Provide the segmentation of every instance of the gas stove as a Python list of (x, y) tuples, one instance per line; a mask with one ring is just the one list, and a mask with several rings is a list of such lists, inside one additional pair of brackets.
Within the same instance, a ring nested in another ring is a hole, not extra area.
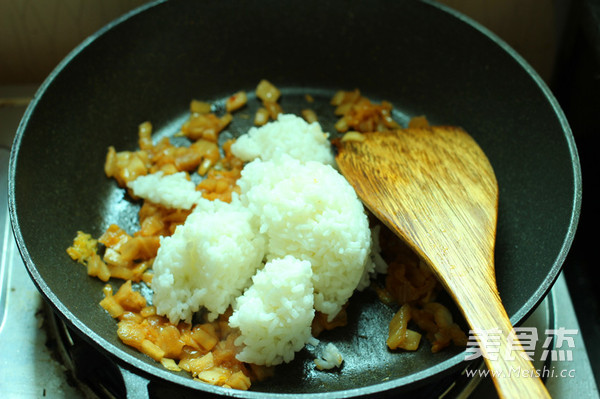
[[(20, 257), (11, 230), (7, 206), (7, 181), (10, 147), (20, 119), (36, 90), (35, 86), (0, 87), (0, 242), (2, 246), (0, 256), (0, 396), (7, 398), (76, 398), (163, 397), (159, 392), (168, 392), (168, 387), (159, 387), (160, 382), (146, 381), (143, 377), (123, 378), (122, 369), (115, 367), (103, 367), (115, 370), (116, 375), (105, 374), (98, 378), (97, 370), (87, 366), (92, 362), (105, 362), (109, 360), (82, 340), (52, 312), (32, 282)], [(599, 398), (593, 371), (565, 277), (562, 273), (547, 296), (521, 327), (533, 329), (541, 336), (550, 332), (570, 331), (569, 340), (537, 340), (532, 358), (535, 368), (539, 369), (552, 398)], [(477, 364), (446, 383), (434, 396), (442, 398), (497, 398), (490, 376), (484, 376), (485, 365)]]

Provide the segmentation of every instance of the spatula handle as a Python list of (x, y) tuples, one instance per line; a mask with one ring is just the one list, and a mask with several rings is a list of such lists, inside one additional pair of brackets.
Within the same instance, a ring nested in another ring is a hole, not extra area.
[[(540, 372), (534, 367), (519, 341), (498, 296), (491, 294), (492, 298), (488, 300), (482, 299), (487, 303), (485, 307), (481, 307), (470, 309), (468, 305), (462, 310), (466, 318), (479, 342), (479, 348), (492, 377), (497, 390), (501, 398), (521, 399), (530, 398), (551, 398), (540, 377)], [(471, 292), (471, 301), (473, 301), (473, 292)]]

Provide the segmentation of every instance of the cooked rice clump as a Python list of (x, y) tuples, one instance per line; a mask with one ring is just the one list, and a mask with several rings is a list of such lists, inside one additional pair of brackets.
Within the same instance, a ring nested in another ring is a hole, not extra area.
[(238, 138), (231, 148), (233, 154), (244, 161), (250, 161), (256, 159), (269, 160), (282, 154), (286, 154), (301, 161), (315, 161), (334, 166), (335, 160), (330, 148), (329, 134), (322, 131), (320, 124), (316, 122), (308, 123), (300, 117), (292, 114), (280, 114), (277, 120), (260, 127), (253, 127), (244, 135)]
[(195, 185), (192, 181), (188, 180), (186, 172), (180, 172), (169, 175), (164, 175), (162, 171), (148, 175), (140, 176), (127, 185), (132, 191), (135, 196), (147, 199), (154, 203), (166, 206), (166, 207), (180, 209), (190, 209), (202, 198), (201, 193), (195, 190)]
[(241, 336), (236, 340), (236, 345), (243, 345), (243, 349), (237, 356), (237, 360), (269, 366), (291, 361), (298, 350), (302, 349), (311, 336), (311, 325), (314, 315), (313, 303), (312, 274), (310, 262), (298, 260), (290, 255), (280, 259), (274, 259), (266, 264), (264, 268), (253, 277), (253, 285), (238, 299), (229, 322), (230, 326), (240, 328)]
[(153, 266), (155, 275), (151, 284), (154, 292), (153, 301), (158, 313), (168, 316), (171, 322), (177, 323), (181, 320), (191, 323), (192, 315), (203, 307), (209, 311), (209, 320), (213, 320), (220, 314), (224, 313), (237, 297), (250, 285), (252, 277), (258, 268), (262, 267), (265, 245), (263, 236), (259, 233), (252, 214), (236, 200), (231, 203), (203, 200), (186, 220), (185, 224), (178, 227), (172, 236), (163, 238)]
[(315, 309), (329, 315), (329, 320), (336, 316), (357, 287), (369, 263), (369, 255), (371, 239), (368, 221), (364, 208), (353, 189), (340, 173), (330, 166), (317, 162), (301, 162), (284, 154), (270, 161), (256, 160), (246, 165), (238, 182), (241, 189), (241, 200), (259, 220), (260, 231), (267, 236), (267, 260), (292, 255), (298, 259), (310, 261), (312, 267), (315, 302)]
[[(234, 311), (229, 323), (242, 331), (237, 343), (243, 345), (237, 359), (251, 363), (273, 365), (290, 360), (311, 339), (310, 328), (315, 310), (334, 318), (357, 288), (363, 288), (374, 266), (370, 256), (371, 233), (364, 207), (351, 186), (333, 166), (334, 160), (327, 136), (317, 123), (308, 124), (303, 119), (290, 115), (281, 115), (278, 120), (261, 127), (252, 129), (232, 146), (232, 152), (248, 161), (238, 182), (240, 195), (234, 195), (231, 203), (195, 199), (196, 208), (171, 237), (163, 238), (154, 263), (153, 302), (159, 314), (166, 315), (174, 324), (182, 320), (190, 323), (193, 313), (203, 308), (208, 310), (210, 319), (214, 319), (233, 305)], [(154, 198), (165, 189), (162, 183), (174, 183), (165, 176), (156, 176), (142, 190), (133, 182), (134, 193), (144, 198)], [(164, 185), (185, 198), (196, 198), (187, 181), (177, 177), (177, 185)]]
[(341, 366), (343, 361), (343, 357), (338, 348), (332, 343), (328, 343), (323, 350), (321, 356), (316, 358), (314, 361), (315, 364), (319, 370), (323, 370), (330, 369)]

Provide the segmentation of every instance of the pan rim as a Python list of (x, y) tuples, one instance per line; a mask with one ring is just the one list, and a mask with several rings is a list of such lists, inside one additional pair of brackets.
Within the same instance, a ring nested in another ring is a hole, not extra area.
[[(113, 20), (87, 38), (70, 52), (55, 68), (40, 86), (26, 110), (17, 130), (10, 153), (8, 183), (8, 200), (9, 214), (16, 243), (28, 272), (40, 292), (65, 321), (79, 332), (82, 337), (91, 342), (106, 355), (134, 368), (136, 373), (147, 374), (197, 390), (232, 397), (306, 397), (330, 397), (334, 396), (355, 397), (382, 392), (405, 386), (412, 386), (424, 382), (430, 375), (439, 375), (459, 367), (464, 361), (464, 353), (460, 353), (425, 370), (403, 377), (373, 385), (328, 392), (286, 394), (255, 391), (234, 391), (197, 382), (191, 379), (149, 365), (118, 347), (112, 345), (78, 319), (59, 299), (49, 288), (37, 270), (21, 233), (15, 196), (15, 180), (17, 172), (16, 168), (21, 142), (29, 120), (45, 92), (54, 80), (74, 58), (98, 38), (115, 27), (146, 10), (167, 2), (169, 0), (155, 0), (139, 7)], [(582, 192), (582, 178), (578, 152), (570, 126), (558, 102), (545, 82), (521, 55), (495, 34), (474, 20), (451, 8), (431, 0), (421, 0), (421, 2), (447, 13), (469, 25), (491, 40), (518, 63), (534, 81), (550, 104), (559, 122), (566, 140), (571, 160), (574, 188), (571, 216), (568, 228), (559, 252), (544, 281), (530, 298), (518, 310), (511, 318), (512, 324), (519, 324), (532, 312), (543, 299), (558, 277), (574, 239), (581, 210)]]

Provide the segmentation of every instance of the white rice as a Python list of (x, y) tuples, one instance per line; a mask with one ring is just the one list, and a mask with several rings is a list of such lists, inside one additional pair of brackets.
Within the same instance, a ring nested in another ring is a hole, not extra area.
[(128, 184), (128, 186), (136, 197), (143, 198), (157, 204), (163, 205), (170, 208), (183, 209), (189, 210), (202, 198), (201, 193), (195, 190), (195, 184), (187, 178), (188, 175), (184, 172), (180, 172), (168, 175), (164, 175), (162, 171), (148, 175), (140, 176)]
[(367, 268), (371, 268), (369, 255), (371, 242), (368, 220), (363, 205), (350, 185), (341, 174), (330, 166), (315, 162), (303, 163), (284, 154), (270, 161), (256, 160), (246, 165), (238, 182), (241, 189), (241, 200), (259, 220), (260, 230), (267, 238), (267, 259), (279, 258), (289, 255), (311, 262), (315, 297), (315, 309), (329, 315), (330, 320), (336, 316), (357, 287)]
[(233, 154), (244, 161), (251, 161), (255, 159), (269, 160), (282, 154), (286, 154), (301, 161), (315, 161), (331, 165), (335, 164), (328, 133), (323, 132), (319, 122), (308, 123), (302, 118), (292, 114), (280, 114), (277, 120), (260, 127), (253, 127), (244, 135), (238, 138), (231, 148)]
[(341, 353), (337, 347), (332, 343), (328, 343), (323, 350), (320, 357), (317, 357), (314, 361), (316, 367), (320, 370), (332, 369), (341, 366), (343, 361), (343, 357)]
[(230, 326), (240, 329), (241, 334), (234, 343), (243, 347), (242, 351), (236, 356), (238, 360), (263, 365), (269, 366), (291, 361), (297, 351), (303, 348), (311, 338), (311, 324), (314, 317), (313, 301), (312, 274), (310, 262), (298, 260), (290, 255), (280, 259), (273, 259), (253, 277), (253, 284), (236, 302), (233, 313), (229, 320)]
[(153, 266), (154, 272), (152, 287), (154, 291), (153, 302), (159, 314), (166, 315), (172, 323), (177, 323), (181, 320), (191, 322), (192, 314), (204, 307), (209, 311), (209, 320), (213, 320), (227, 309), (251, 282), (251, 278), (257, 269), (262, 266), (265, 244), (263, 237), (258, 232), (250, 212), (236, 201), (229, 204), (219, 201), (203, 200), (187, 219), (184, 225), (178, 227), (172, 236), (163, 238)]
[[(232, 304), (234, 312), (230, 319), (230, 326), (240, 329), (241, 334), (236, 343), (242, 347), (237, 359), (250, 363), (272, 365), (292, 360), (296, 351), (315, 340), (311, 337), (311, 324), (316, 310), (327, 314), (330, 320), (336, 316), (355, 290), (367, 287), (376, 259), (370, 256), (372, 241), (368, 220), (363, 205), (350, 185), (336, 169), (327, 136), (317, 123), (309, 124), (294, 115), (281, 115), (277, 121), (252, 129), (231, 147), (235, 155), (248, 161), (238, 182), (242, 193), (229, 204), (196, 198), (196, 193), (185, 177), (150, 176), (132, 183), (135, 195), (173, 207), (196, 206), (193, 212), (172, 236), (163, 239), (154, 264), (153, 301), (158, 314), (166, 315), (172, 322), (191, 321), (193, 313), (205, 308), (213, 320)], [(338, 366), (341, 360), (331, 349), (322, 361)]]

